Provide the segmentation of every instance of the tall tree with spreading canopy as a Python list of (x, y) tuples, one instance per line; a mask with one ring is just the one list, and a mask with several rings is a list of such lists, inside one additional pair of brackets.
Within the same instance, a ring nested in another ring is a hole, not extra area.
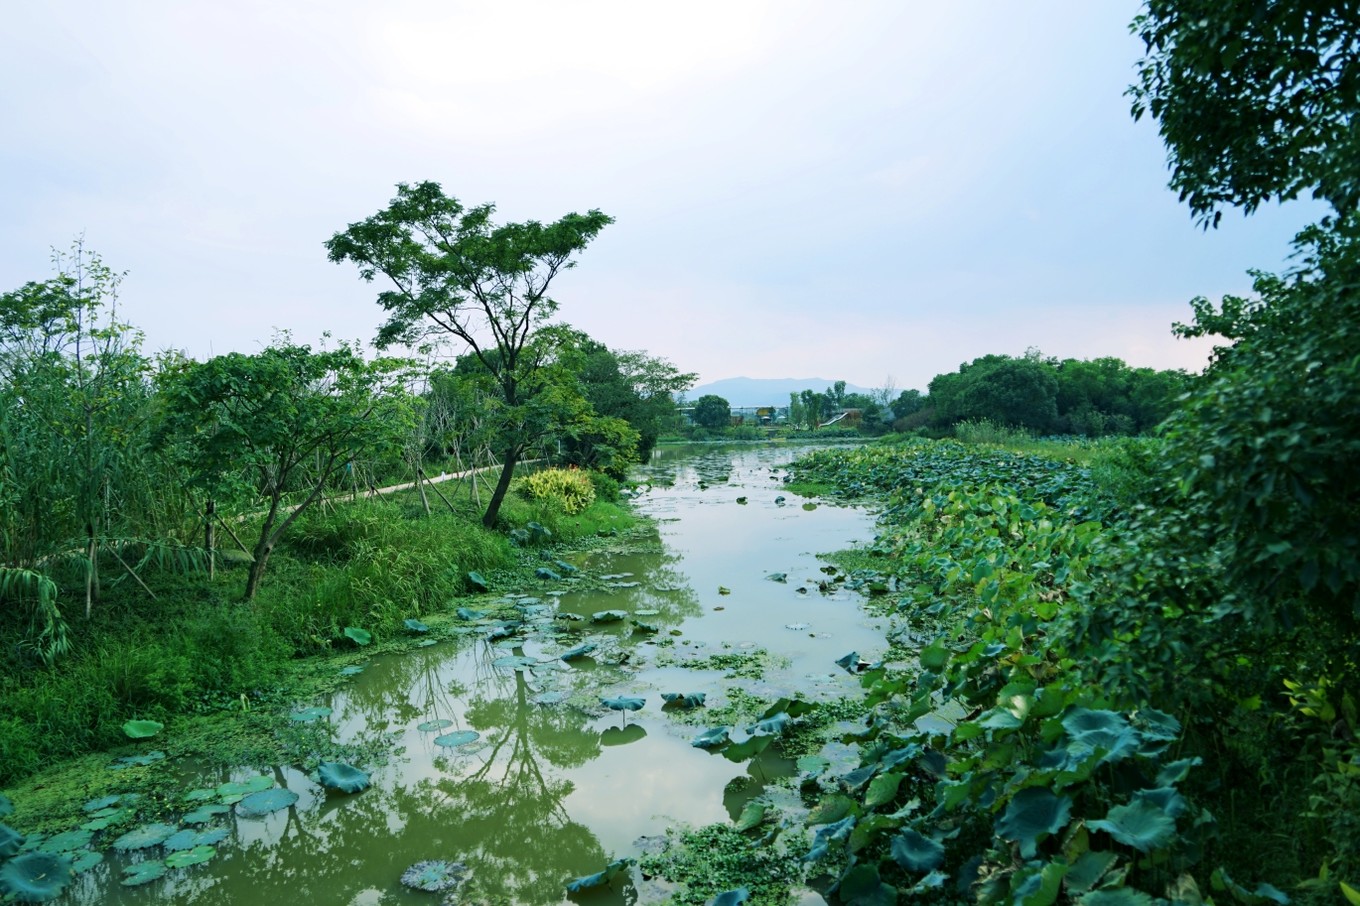
[[(614, 219), (594, 209), (585, 214), (570, 213), (547, 225), (534, 221), (496, 225), (491, 221), (495, 208), (490, 203), (467, 208), (455, 198), (445, 195), (439, 183), (398, 184), (398, 193), (387, 208), (335, 235), (325, 243), (332, 262), (353, 261), (366, 282), (383, 275), (393, 288), (379, 293), (378, 302), (389, 314), (377, 337), (377, 346), (457, 339), (477, 357), (498, 386), (510, 417), (532, 398), (542, 358), (532, 353), (536, 334), (556, 312), (559, 304), (546, 293), (556, 275), (575, 266), (574, 257)], [(503, 446), (502, 471), (482, 521), (493, 527), (517, 464), (527, 449), (528, 440), (514, 438)]]

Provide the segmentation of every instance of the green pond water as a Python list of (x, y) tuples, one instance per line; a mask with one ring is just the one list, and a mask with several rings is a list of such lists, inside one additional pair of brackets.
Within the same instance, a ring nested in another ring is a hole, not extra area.
[[(733, 820), (766, 782), (793, 769), (770, 748), (751, 763), (736, 763), (690, 743), (707, 726), (703, 711), (723, 707), (735, 687), (770, 701), (795, 694), (812, 701), (857, 694), (859, 684), (834, 662), (852, 649), (871, 660), (885, 647), (880, 626), (861, 611), (859, 594), (826, 584), (817, 555), (872, 538), (873, 517), (861, 509), (811, 504), (782, 488), (783, 468), (798, 451), (786, 448), (661, 449), (638, 477), (649, 484), (636, 505), (658, 521), (661, 552), (572, 554), (580, 575), (604, 578), (605, 589), (586, 591), (568, 578), (521, 590), (525, 629), (511, 638), (487, 642), (488, 626), (470, 624), (463, 635), (405, 653), (375, 657), (331, 700), (298, 703), (331, 707), (331, 715), (299, 729), (358, 744), (383, 739), (396, 753), (372, 772), (372, 787), (354, 795), (330, 791), (295, 767), (277, 766), (272, 780), (299, 796), (293, 806), (255, 819), (228, 814), (208, 824), (229, 830), (213, 859), (135, 888), (119, 885), (124, 867), (166, 855), (159, 847), (126, 854), (109, 851), (105, 862), (81, 874), (61, 902), (92, 904), (439, 904), (445, 895), (405, 889), (400, 876), (411, 864), (436, 858), (464, 863), (472, 879), (449, 902), (632, 904), (662, 901), (666, 891), (625, 872), (610, 885), (568, 897), (563, 883), (655, 848), (670, 828)], [(662, 692), (705, 693), (708, 708), (682, 714), (662, 706)], [(626, 716), (600, 707), (601, 696), (641, 696), (645, 707)], [(228, 775), (186, 775), (186, 791), (260, 773), (246, 769)], [(564, 663), (557, 655), (584, 642), (597, 645), (591, 656)], [(449, 749), (434, 739), (462, 731), (477, 734), (473, 741)], [(607, 610), (625, 611), (627, 619), (597, 624), (590, 615)], [(634, 631), (638, 621), (654, 625), (657, 633)], [(738, 677), (726, 675), (732, 664), (745, 664)], [(420, 730), (429, 721), (448, 722), (438, 729)]]

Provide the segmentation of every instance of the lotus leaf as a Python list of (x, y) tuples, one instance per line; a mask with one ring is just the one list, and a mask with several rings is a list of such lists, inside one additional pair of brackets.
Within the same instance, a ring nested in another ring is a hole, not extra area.
[(565, 575), (569, 575), (579, 572), (578, 568), (572, 564), (556, 558), (553, 562), (556, 567)]
[(857, 819), (854, 815), (850, 815), (838, 821), (818, 828), (814, 835), (811, 848), (805, 857), (805, 861), (814, 861), (828, 855), (830, 843), (844, 840), (852, 833)]
[(343, 668), (339, 671), (339, 675), (344, 676), (352, 676), (361, 674), (364, 669), (362, 666), (355, 665), (351, 665)]
[(489, 585), (484, 577), (479, 573), (475, 571), (470, 571), (467, 575), (467, 582), (477, 591), (486, 593), (489, 589)]
[(1022, 858), (1030, 859), (1035, 857), (1037, 843), (1040, 837), (1058, 832), (1069, 823), (1072, 801), (1069, 797), (1057, 795), (1048, 789), (1039, 787), (1029, 787), (1019, 791), (1010, 801), (1001, 817), (995, 823), (996, 833), (1005, 839), (1019, 841)]
[(115, 840), (112, 845), (114, 849), (121, 851), (129, 851), (146, 848), (161, 844), (174, 833), (176, 829), (170, 825), (159, 823), (151, 823), (128, 832)]
[(798, 622), (787, 624), (786, 623), (785, 628), (793, 631), (804, 631), (810, 628), (809, 624)]
[(455, 612), (457, 617), (462, 620), (473, 621), (484, 618), (487, 614), (486, 611), (479, 610), (463, 607), (459, 607)]
[[(1268, 903), (1288, 904), (1290, 900), (1288, 896), (1268, 883), (1260, 883), (1254, 891), (1250, 891), (1232, 879), (1225, 870), (1220, 867), (1211, 875), (1211, 882), (1215, 888), (1228, 890), (1238, 902), (1256, 906)], [(1346, 895), (1347, 901), (1353, 901), (1352, 897)]]
[(774, 737), (769, 735), (756, 735), (750, 737), (742, 742), (730, 746), (723, 750), (722, 755), (732, 762), (740, 762), (750, 759), (768, 747)]
[(122, 803), (126, 794), (116, 794), (95, 799), (85, 803), (82, 807), (82, 810), (90, 814), (102, 811), (118, 805)]
[(603, 698), (600, 700), (602, 705), (611, 710), (620, 711), (636, 711), (642, 709), (645, 705), (645, 699), (637, 697), (618, 696), (613, 698)]
[(548, 690), (537, 695), (531, 700), (536, 704), (547, 706), (559, 704), (568, 699), (567, 693), (556, 690)]
[(904, 775), (900, 773), (893, 772), (884, 774), (874, 778), (871, 783), (865, 797), (865, 805), (870, 808), (874, 808), (892, 801), (895, 797)]
[(830, 766), (830, 761), (823, 756), (817, 755), (810, 755), (801, 757), (797, 759), (796, 766), (798, 770), (808, 775), (813, 776), (819, 774)]
[(532, 521), (524, 526), (528, 530), (530, 539), (535, 542), (545, 541), (551, 539), (552, 533), (548, 528), (536, 522)]
[(236, 806), (236, 814), (243, 817), (260, 817), (292, 806), (299, 798), (297, 793), (284, 788), (275, 788), (268, 790), (252, 793), (241, 800)]
[(54, 835), (45, 839), (37, 848), (39, 852), (58, 854), (67, 853), (86, 847), (92, 841), (93, 835), (89, 830), (74, 830)]
[(657, 624), (649, 622), (645, 622), (640, 620), (634, 620), (634, 633), (649, 633), (654, 634), (661, 632), (661, 627)]
[(162, 723), (152, 720), (128, 720), (122, 728), (126, 736), (133, 739), (138, 739), (154, 737), (165, 727)]
[(430, 732), (439, 730), (453, 725), (453, 721), (448, 719), (434, 719), (417, 725), (418, 730), (424, 732)]
[(925, 873), (933, 870), (943, 863), (945, 853), (944, 846), (937, 841), (923, 835), (914, 829), (906, 828), (892, 839), (891, 848), (891, 856), (902, 868), (912, 872)]
[(333, 712), (331, 708), (323, 706), (316, 706), (291, 714), (289, 719), (295, 722), (311, 722), (330, 715)]
[(538, 662), (533, 658), (522, 656), (511, 655), (497, 658), (492, 661), (492, 666), (497, 667), (518, 670), (526, 669), (535, 666)]
[(27, 853), (11, 859), (0, 868), (0, 895), (8, 895), (21, 902), (37, 903), (52, 900), (59, 896), (75, 876), (71, 860), (65, 856), (51, 853)]
[(848, 870), (842, 878), (838, 892), (838, 897), (842, 902), (856, 906), (893, 906), (897, 900), (897, 892), (895, 888), (883, 882), (875, 865), (862, 863)]
[(778, 713), (761, 720), (749, 728), (750, 733), (758, 735), (781, 735), (791, 720), (790, 716), (786, 713)]
[(191, 849), (196, 845), (195, 840), (197, 836), (197, 831), (190, 829), (184, 829), (173, 834), (162, 843), (167, 852), (174, 852)]
[(430, 627), (417, 619), (409, 618), (404, 620), (404, 626), (409, 630), (415, 633), (422, 634), (430, 631)]
[(372, 634), (366, 630), (358, 627), (346, 626), (343, 631), (343, 635), (349, 638), (357, 645), (362, 647), (369, 645), (372, 641)]
[(24, 835), (6, 825), (0, 824), (0, 860), (13, 856), (19, 852), (26, 839)]
[(765, 578), (768, 580), (783, 583), (787, 583), (787, 574), (783, 572), (776, 572), (769, 574)]
[(712, 749), (726, 744), (729, 740), (729, 729), (725, 727), (717, 727), (703, 731), (690, 742), (693, 747)]
[(611, 582), (607, 584), (607, 587), (614, 589), (628, 589), (640, 587), (641, 582), (633, 581), (621, 581), (619, 582)]
[(319, 767), (318, 774), (321, 784), (348, 793), (358, 792), (370, 786), (370, 778), (368, 774), (348, 764), (336, 762), (322, 762)]
[(735, 829), (739, 832), (743, 832), (761, 824), (764, 820), (769, 807), (768, 803), (757, 800), (752, 800), (747, 802), (735, 824)]
[(165, 860), (167, 867), (172, 868), (180, 868), (207, 862), (216, 855), (215, 847), (208, 845), (197, 845), (192, 848), (171, 853)]
[(568, 661), (580, 658), (585, 656), (596, 650), (597, 646), (593, 643), (585, 643), (564, 652), (560, 655), (560, 659), (564, 661)]
[(1117, 853), (1088, 850), (1080, 855), (1073, 863), (1064, 878), (1064, 885), (1071, 894), (1078, 895), (1092, 889), (1117, 861)]
[(422, 647), (420, 648), (430, 647), (438, 644), (438, 641), (434, 639), (425, 639), (416, 643), (416, 647)]
[(452, 748), (476, 741), (480, 738), (480, 734), (476, 731), (470, 730), (464, 730), (448, 734), (439, 736), (434, 739), (435, 744), (443, 747)]
[(836, 664), (852, 674), (861, 672), (869, 666), (868, 662), (861, 660), (857, 651), (851, 651), (846, 655), (836, 660)]
[(657, 609), (639, 609), (633, 612), (635, 617), (652, 617), (661, 615), (661, 611)]
[(747, 901), (750, 897), (750, 893), (747, 887), (741, 887), (724, 892), (718, 895), (708, 902), (705, 906), (736, 906)]
[(1111, 807), (1105, 819), (1087, 821), (1086, 826), (1091, 829), (1104, 831), (1119, 842), (1144, 852), (1159, 848), (1171, 842), (1176, 836), (1175, 819), (1157, 804), (1149, 799), (1136, 799), (1132, 804)]
[(682, 709), (690, 709), (703, 706), (706, 698), (706, 693), (702, 692), (685, 693), (672, 692), (661, 694), (667, 705)]
[(435, 892), (449, 889), (458, 885), (467, 873), (467, 867), (461, 863), (442, 860), (432, 860), (419, 862), (409, 867), (402, 875), (400, 880), (403, 885), (410, 888), (424, 891)]
[(68, 854), (72, 857), (72, 871), (77, 874), (85, 872), (104, 861), (104, 857), (101, 852), (86, 849)]
[(13, 813), (14, 809), (12, 803), (7, 796), (0, 794), (0, 817), (5, 817)]
[(189, 802), (204, 802), (216, 799), (219, 795), (218, 789), (210, 788), (194, 789), (185, 795), (185, 800)]
[(146, 860), (123, 868), (121, 884), (129, 887), (142, 885), (158, 879), (164, 876), (167, 869), (165, 863), (159, 860)]
[(536, 579), (544, 580), (559, 581), (563, 579), (562, 575), (551, 569), (546, 567), (538, 567), (535, 572)]
[(786, 502), (786, 498), (782, 495), (774, 497), (774, 504), (782, 506)]
[(628, 612), (621, 610), (604, 610), (592, 614), (591, 618), (592, 622), (599, 623), (617, 622), (628, 618)]
[(609, 581), (629, 578), (633, 576), (633, 572), (621, 572), (623, 573), (611, 574), (603, 574), (598, 577), (604, 581)]
[(80, 829), (92, 832), (104, 830), (117, 823), (125, 814), (131, 812), (126, 810), (113, 810), (116, 814), (112, 816), (103, 816), (86, 821), (80, 825)]
[(1198, 757), (1188, 758), (1166, 764), (1159, 772), (1155, 781), (1157, 786), (1161, 787), (1173, 785), (1182, 781), (1188, 776), (1190, 769), (1201, 764), (1203, 760)]
[(725, 596), (731, 594), (731, 589), (727, 587), (723, 586), (719, 586), (718, 591), (719, 595), (723, 595)]
[(575, 893), (607, 884), (616, 875), (633, 861), (625, 858), (609, 863), (603, 871), (590, 875), (577, 878), (567, 882), (565, 886), (568, 893)]

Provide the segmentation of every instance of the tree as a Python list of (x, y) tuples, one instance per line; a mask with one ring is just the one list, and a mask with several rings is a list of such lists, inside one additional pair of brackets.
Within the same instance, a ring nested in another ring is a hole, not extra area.
[(709, 429), (716, 430), (729, 426), (731, 414), (728, 400), (713, 394), (707, 394), (700, 397), (695, 403), (693, 417), (696, 424)]
[(674, 418), (675, 396), (692, 386), (698, 376), (688, 373), (682, 373), (666, 360), (650, 356), (641, 351), (615, 352), (580, 332), (573, 332), (575, 349), (570, 367), (582, 392), (597, 415), (623, 419), (638, 435), (632, 459), (639, 462), (647, 462), (662, 430)]
[(1147, 52), (1139, 67), (1138, 83), (1130, 89), (1135, 120), (1146, 113), (1156, 120), (1170, 153), (1171, 185), (1205, 226), (1218, 224), (1224, 206), (1239, 206), (1249, 215), (1264, 201), (1293, 199), (1306, 191), (1325, 200), (1343, 217), (1356, 210), (1360, 187), (1355, 161), (1360, 159), (1360, 131), (1354, 120), (1360, 108), (1360, 8), (1351, 0), (1237, 3), (1218, 0), (1147, 0), (1144, 13), (1134, 20), (1133, 30), (1144, 40)]
[[(380, 348), (429, 340), (457, 340), (476, 356), (499, 388), (507, 423), (531, 416), (524, 408), (545, 384), (535, 378), (544, 359), (543, 348), (533, 346), (536, 335), (559, 306), (546, 292), (557, 274), (576, 265), (573, 258), (613, 219), (596, 210), (569, 214), (546, 226), (536, 221), (493, 225), (491, 203), (467, 208), (432, 181), (400, 185), (389, 207), (333, 236), (326, 244), (332, 262), (353, 261), (366, 282), (381, 275), (395, 288), (379, 293), (378, 302), (389, 314), (376, 339)], [(511, 430), (503, 447), (501, 473), (482, 522), (493, 527), (517, 465), (532, 440)]]
[[(319, 352), (284, 341), (254, 355), (231, 353), (201, 363), (185, 361), (160, 376), (164, 410), (160, 436), (163, 445), (175, 448), (200, 486), (216, 497), (234, 497), (246, 506), (265, 505), (243, 596), (247, 601), (255, 595), (273, 549), (293, 522), (320, 499), (324, 490), (362, 455), (404, 440), (416, 411), (388, 392), (399, 386), (409, 363), (391, 358), (367, 363), (357, 349), (346, 346)], [(295, 492), (302, 497), (295, 505), (285, 506), (284, 495)]]

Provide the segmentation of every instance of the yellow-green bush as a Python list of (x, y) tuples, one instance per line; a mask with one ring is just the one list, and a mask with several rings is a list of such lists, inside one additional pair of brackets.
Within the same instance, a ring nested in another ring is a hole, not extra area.
[(528, 475), (519, 485), (519, 492), (531, 500), (547, 500), (557, 502), (566, 514), (576, 514), (587, 508), (595, 500), (595, 489), (587, 473), (581, 470), (551, 468)]

